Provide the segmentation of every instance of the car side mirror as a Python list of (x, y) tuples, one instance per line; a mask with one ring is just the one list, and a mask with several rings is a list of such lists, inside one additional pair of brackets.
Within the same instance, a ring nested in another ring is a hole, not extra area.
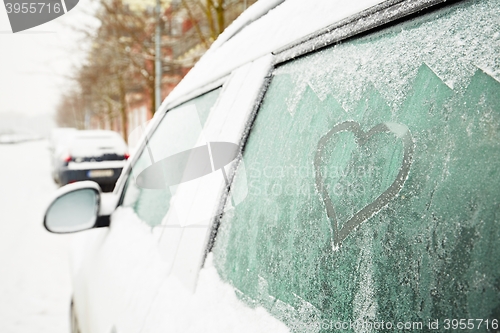
[(105, 227), (109, 226), (109, 216), (99, 216), (101, 201), (101, 189), (97, 183), (90, 181), (85, 181), (64, 186), (56, 192), (56, 195), (46, 211), (44, 219), (44, 225), (47, 230), (54, 233), (71, 233), (99, 227)]

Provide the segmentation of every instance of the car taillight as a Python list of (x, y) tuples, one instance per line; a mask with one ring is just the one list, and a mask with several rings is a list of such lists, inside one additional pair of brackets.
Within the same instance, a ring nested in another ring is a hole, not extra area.
[(72, 159), (73, 158), (69, 155), (65, 155), (67, 156), (64, 156), (63, 161), (67, 163), (69, 163)]
[(130, 156), (130, 154), (126, 153), (125, 152), (124, 157), (127, 161), (128, 160)]

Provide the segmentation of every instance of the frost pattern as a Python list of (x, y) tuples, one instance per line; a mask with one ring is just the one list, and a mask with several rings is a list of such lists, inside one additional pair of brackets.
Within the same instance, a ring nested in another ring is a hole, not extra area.
[[(329, 332), (334, 323), (356, 321), (420, 321), (426, 325), (428, 318), (500, 318), (500, 270), (493, 258), (499, 258), (500, 220), (500, 81), (499, 0), (463, 2), (397, 26), (320, 51), (277, 68), (254, 124), (243, 154), (248, 183), (233, 182), (231, 191), (248, 184), (248, 196), (228, 214), (223, 215), (214, 248), (214, 264), (223, 279), (233, 285), (239, 298), (252, 308), (261, 306), (295, 332)], [(350, 222), (353, 215), (372, 203), (396, 178), (404, 157), (400, 138), (409, 129), (413, 144), (413, 163), (401, 191), (382, 209), (351, 229), (339, 248), (331, 246), (335, 231), (315, 185), (315, 157), (321, 137), (343, 122), (357, 122), (365, 133), (379, 124), (387, 124), (393, 132), (374, 135), (362, 145), (351, 132), (337, 132), (326, 144), (321, 167), (339, 225)], [(356, 327), (356, 332), (372, 332), (368, 327)]]
[[(430, 67), (439, 78), (451, 89), (464, 91), (478, 67), (500, 82), (500, 26), (498, 22), (498, 4), (494, 1), (475, 1), (468, 7), (453, 9), (453, 15), (442, 16), (436, 21), (425, 22), (417, 26), (407, 26), (399, 32), (400, 28), (396, 28), (380, 33), (384, 37), (372, 43), (373, 35), (351, 43), (341, 44), (302, 60), (296, 61), (293, 66), (285, 66), (277, 71), (281, 74), (288, 73), (293, 74), (293, 79), (297, 86), (294, 94), (287, 99), (288, 110), (293, 116), (296, 105), (308, 85), (321, 101), (331, 92), (347, 112), (351, 113), (366, 89), (366, 82), (371, 82), (395, 112), (399, 109), (411, 88), (411, 81), (415, 78), (422, 63)], [(352, 93), (346, 95), (346, 90)]]
[[(372, 247), (373, 237), (368, 230), (364, 230), (361, 247), (362, 248), (358, 262), (360, 279), (359, 282), (359, 288), (354, 297), (353, 307), (354, 319), (355, 321), (368, 322), (373, 322), (377, 320), (377, 313), (378, 307), (377, 300), (375, 296), (373, 273)], [(355, 326), (355, 333), (368, 333), (373, 331), (373, 327), (359, 326)]]

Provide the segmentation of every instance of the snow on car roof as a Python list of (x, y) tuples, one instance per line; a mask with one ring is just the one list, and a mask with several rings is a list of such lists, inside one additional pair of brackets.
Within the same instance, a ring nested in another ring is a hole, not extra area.
[(100, 156), (107, 153), (125, 154), (127, 150), (126, 144), (118, 132), (103, 130), (86, 130), (84, 131), (79, 131), (77, 135), (75, 135), (69, 146), (69, 151), (72, 156)]
[[(281, 0), (260, 0), (246, 11), (222, 33), (209, 50), (200, 60), (166, 99), (164, 105), (172, 102), (195, 89), (201, 87), (222, 77), (246, 63), (259, 58), (331, 24), (338, 22), (381, 3), (386, 0), (332, 0), (328, 1), (320, 0), (288, 0), (276, 6)], [(251, 23), (245, 26), (246, 21)]]

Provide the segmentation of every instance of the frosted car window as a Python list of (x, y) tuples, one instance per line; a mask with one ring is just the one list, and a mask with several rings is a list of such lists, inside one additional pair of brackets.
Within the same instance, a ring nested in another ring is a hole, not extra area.
[(219, 88), (194, 99), (168, 111), (135, 164), (129, 176), (124, 196), (123, 205), (133, 207), (136, 213), (143, 221), (152, 226), (158, 225), (169, 209), (171, 197), (175, 188), (169, 187), (165, 189), (148, 189), (137, 186), (136, 179), (144, 169), (150, 166), (155, 162), (190, 149), (195, 146), (209, 113), (215, 102), (220, 92)]
[[(262, 306), (297, 332), (335, 331), (336, 323), (363, 322), (421, 322), (425, 328), (430, 320), (439, 319), (440, 330), (445, 319), (464, 318), (500, 319), (500, 246), (500, 82), (500, 0), (463, 3), (397, 26), (329, 48), (283, 65), (276, 69), (244, 150), (244, 156), (249, 196), (222, 217), (214, 248), (215, 263), (221, 276), (235, 287), (237, 294), (251, 306)], [(244, 185), (236, 179), (230, 190), (237, 191)], [(372, 331), (364, 327), (350, 328), (346, 331)]]

